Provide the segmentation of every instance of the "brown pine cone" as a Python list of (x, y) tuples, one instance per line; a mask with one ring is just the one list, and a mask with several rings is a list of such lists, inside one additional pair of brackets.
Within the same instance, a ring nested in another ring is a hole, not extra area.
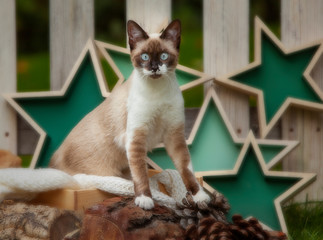
[(199, 219), (211, 216), (217, 220), (222, 222), (226, 222), (225, 214), (229, 211), (230, 207), (226, 198), (222, 195), (216, 192), (211, 195), (211, 201), (208, 203), (204, 202), (200, 202), (196, 203), (194, 202), (192, 194), (188, 192), (185, 196), (187, 197), (182, 200), (182, 204), (177, 204), (177, 208), (175, 212), (181, 219), (180, 223), (182, 227), (186, 229), (190, 224), (197, 224)]
[(217, 220), (213, 217), (207, 217), (200, 220), (198, 226), (194, 224), (189, 225), (186, 229), (185, 234), (187, 240), (198, 240), (202, 239), (213, 240), (232, 240), (232, 235), (230, 231), (229, 225), (226, 223), (221, 222)]
[(216, 240), (227, 240), (232, 239), (232, 235), (229, 228), (227, 223), (222, 222), (212, 217), (208, 217), (208, 218), (201, 219), (199, 223), (198, 230), (199, 239), (203, 239)]
[(270, 231), (264, 230), (259, 221), (255, 218), (251, 218), (248, 220), (243, 219), (241, 215), (234, 215), (232, 218), (233, 223), (228, 223), (225, 215), (227, 214), (230, 209), (227, 199), (222, 195), (216, 192), (213, 192), (210, 203), (202, 202), (195, 203), (191, 193), (187, 193), (185, 198), (182, 200), (182, 204), (177, 204), (177, 208), (175, 212), (180, 218), (180, 224), (185, 229), (185, 235), (187, 240), (266, 240), (282, 240), (287, 239), (286, 235), (282, 232)]
[(286, 235), (282, 232), (270, 231), (264, 230), (256, 218), (252, 218), (248, 220), (243, 219), (240, 215), (235, 215), (232, 217), (233, 223), (230, 223), (219, 221), (215, 218), (213, 216), (205, 217), (199, 220), (197, 224), (191, 224), (186, 228), (185, 235), (187, 240), (196, 240), (200, 239), (211, 240), (282, 240), (287, 239)]
[(233, 224), (230, 224), (230, 228), (235, 238), (233, 239), (239, 239), (243, 240), (245, 239), (266, 240), (269, 238), (268, 237), (264, 232), (260, 224), (259, 223), (259, 227), (256, 222), (252, 221), (252, 223), (248, 222), (247, 220), (243, 219), (241, 215), (233, 215), (232, 218)]
[(246, 239), (247, 240), (251, 239), (258, 240), (282, 240), (287, 239), (286, 235), (285, 234), (281, 232), (271, 231), (264, 230), (260, 223), (259, 222), (256, 218), (251, 218), (248, 220), (243, 219), (241, 215), (233, 215), (232, 218), (233, 224), (230, 224), (230, 228), (232, 233), (233, 233), (234, 237), (233, 239), (242, 240)]
[(196, 240), (200, 238), (198, 238), (197, 225), (195, 224), (192, 224), (188, 225), (185, 231), (185, 239), (190, 240)]

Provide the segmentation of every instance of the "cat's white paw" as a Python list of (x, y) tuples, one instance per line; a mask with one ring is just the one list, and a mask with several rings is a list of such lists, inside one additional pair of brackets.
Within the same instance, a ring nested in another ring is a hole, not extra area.
[(203, 201), (207, 203), (209, 203), (211, 200), (210, 196), (206, 193), (205, 192), (203, 189), (200, 189), (194, 196), (193, 194), (193, 198), (194, 202), (203, 202)]
[(154, 203), (152, 199), (152, 198), (149, 197), (144, 195), (140, 195), (140, 196), (135, 198), (135, 204), (141, 208), (147, 210), (152, 209), (154, 207)]

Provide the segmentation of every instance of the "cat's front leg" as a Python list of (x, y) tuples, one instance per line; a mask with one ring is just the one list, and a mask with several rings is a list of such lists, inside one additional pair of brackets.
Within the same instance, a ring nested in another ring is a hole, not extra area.
[(185, 138), (184, 129), (184, 125), (181, 125), (168, 131), (164, 141), (166, 149), (174, 164), (177, 169), (181, 175), (183, 181), (185, 186), (188, 191), (192, 192), (194, 202), (200, 202), (204, 201), (209, 202), (210, 198), (208, 194), (202, 188), (195, 178), (189, 153)]
[(148, 177), (146, 160), (147, 154), (147, 132), (143, 129), (138, 129), (129, 134), (130, 138), (127, 144), (127, 155), (131, 172), (132, 178), (134, 183), (135, 199), (135, 204), (140, 207), (147, 210), (153, 208), (154, 204), (149, 186), (149, 181)]

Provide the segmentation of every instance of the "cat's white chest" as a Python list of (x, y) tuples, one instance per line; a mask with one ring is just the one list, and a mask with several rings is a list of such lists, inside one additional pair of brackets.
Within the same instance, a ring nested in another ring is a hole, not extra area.
[(141, 82), (140, 79), (135, 80), (131, 89), (128, 100), (127, 138), (127, 142), (130, 141), (135, 130), (144, 128), (148, 133), (147, 137), (148, 149), (152, 148), (159, 143), (162, 142), (165, 131), (184, 122), (183, 98), (177, 84), (176, 80), (171, 81), (164, 79), (150, 79), (157, 82)]

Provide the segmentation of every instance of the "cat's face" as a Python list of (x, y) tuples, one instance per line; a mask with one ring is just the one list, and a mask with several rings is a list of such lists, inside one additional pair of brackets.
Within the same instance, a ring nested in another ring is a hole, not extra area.
[(131, 52), (131, 59), (134, 66), (136, 68), (145, 76), (155, 79), (174, 71), (176, 67), (178, 60), (180, 41), (181, 28), (179, 20), (175, 20), (169, 24), (167, 28), (160, 34), (154, 34), (148, 35), (138, 24), (133, 21), (129, 20), (127, 26), (129, 39), (129, 43)]

